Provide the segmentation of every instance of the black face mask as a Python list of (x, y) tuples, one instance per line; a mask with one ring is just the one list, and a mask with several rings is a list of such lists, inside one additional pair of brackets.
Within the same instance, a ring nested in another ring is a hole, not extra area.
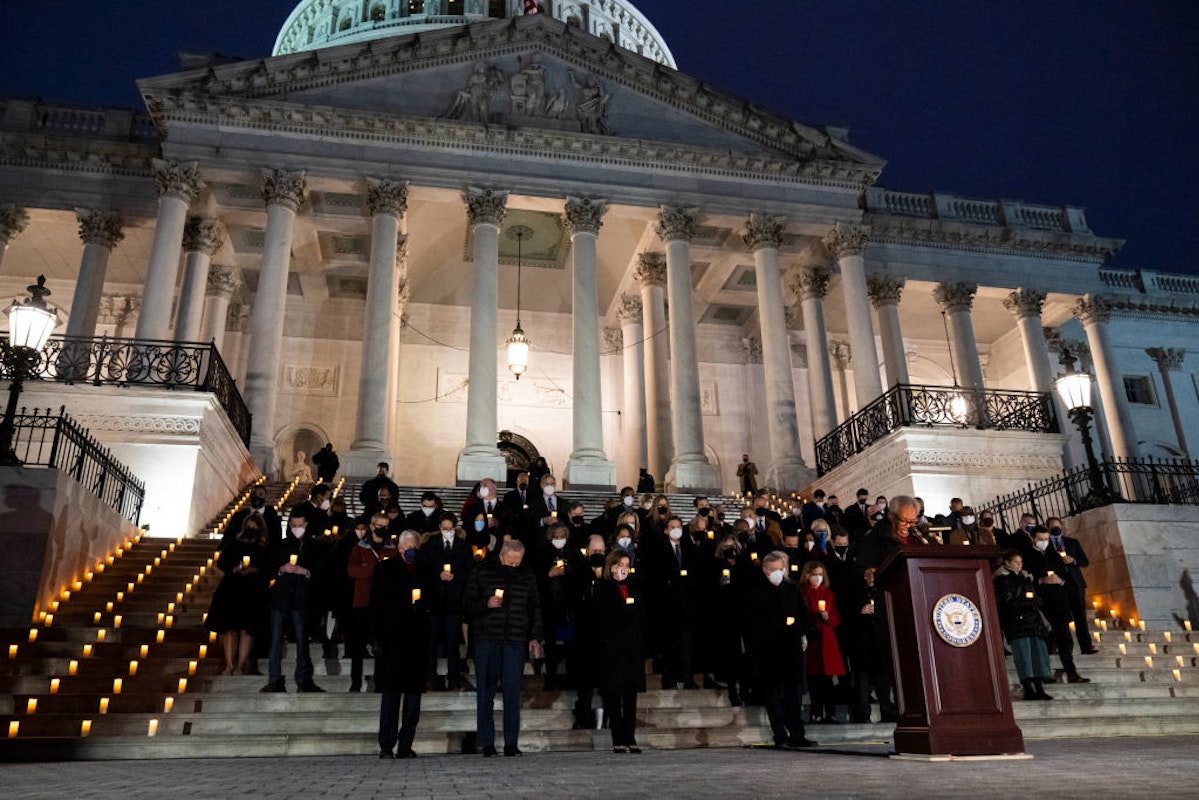
[(605, 562), (605, 556), (601, 553), (596, 553), (588, 556), (588, 562), (591, 567), (603, 567)]
[(257, 509), (263, 507), (265, 504), (265, 498), (261, 497), (251, 497), (250, 501), (251, 507)]
[(993, 524), (993, 519), (988, 518), (984, 518), (980, 520), (980, 524), (984, 527), (991, 527)]
[(755, 515), (759, 517), (764, 517), (766, 514), (766, 509), (763, 507), (759, 507), (754, 510)]
[(527, 491), (528, 485), (527, 483), (520, 483), (519, 482), (518, 487), (521, 491)]
[(570, 516), (571, 525), (578, 526), (582, 526), (584, 522), (584, 516), (580, 515)]
[(657, 506), (657, 510), (659, 514), (663, 515), (667, 514), (669, 510), (669, 506)]
[(736, 557), (736, 552), (737, 552), (735, 548), (728, 547), (721, 550), (721, 554), (724, 558), (728, 559), (732, 559)]
[(749, 540), (749, 531), (739, 531), (736, 535), (738, 541), (742, 544), (746, 544)]
[(698, 510), (698, 515), (702, 517), (707, 517), (711, 514), (711, 509), (707, 507), (703, 507)]

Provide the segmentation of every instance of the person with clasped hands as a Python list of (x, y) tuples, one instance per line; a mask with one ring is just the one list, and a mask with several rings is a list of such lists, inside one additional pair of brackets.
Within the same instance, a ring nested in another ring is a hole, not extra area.
[(497, 559), (483, 561), (470, 573), (466, 589), (464, 607), (472, 616), (477, 678), (477, 742), (486, 758), (495, 756), (494, 701), (498, 685), (502, 685), (504, 708), (503, 714), (504, 756), (521, 756), (518, 741), (520, 725), (521, 684), (526, 654), (536, 659), (541, 657), (542, 624), (536, 578), (530, 569), (521, 567), (526, 548), (518, 539), (503, 542)]
[(600, 664), (598, 670), (598, 681), (611, 732), (614, 753), (642, 753), (636, 742), (635, 732), (637, 708), (637, 694), (646, 690), (643, 627), (642, 623), (644, 612), (637, 583), (631, 577), (631, 563), (628, 553), (614, 549), (606, 558), (603, 579), (596, 584), (594, 594), (595, 634), (599, 641)]

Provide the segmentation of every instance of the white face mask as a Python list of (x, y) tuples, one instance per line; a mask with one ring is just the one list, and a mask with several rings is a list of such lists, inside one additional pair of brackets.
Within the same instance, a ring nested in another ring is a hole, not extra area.
[(618, 581), (624, 581), (628, 576), (628, 567), (613, 567), (612, 572), (613, 578)]
[(802, 509), (799, 507), (793, 507), (792, 509), (792, 513), (794, 517), (799, 517), (801, 514)]
[(292, 527), (291, 532), (294, 537), (298, 539), (303, 537), (306, 531), (306, 527)]
[(1043, 552), (1047, 550), (1049, 544), (1049, 540), (1039, 540), (1034, 543), (1035, 548), (1039, 551)]
[(478, 489), (478, 495), (481, 499), (485, 499), (489, 497), (490, 493), (489, 487), (483, 486)]
[(642, 509), (648, 511), (652, 509), (652, 502), (643, 502), (642, 505)]
[(617, 544), (620, 548), (624, 549), (628, 549), (632, 542), (632, 539), (629, 537), (619, 537), (617, 540)]
[(634, 496), (626, 496), (622, 498), (623, 505), (627, 508), (631, 508), (634, 504)]
[(809, 551), (813, 550), (816, 542), (809, 540), (805, 542), (805, 548)]
[(556, 538), (551, 541), (552, 545), (555, 549), (563, 550), (568, 540), (564, 539)]
[(682, 537), (682, 528), (671, 528), (668, 532), (669, 537), (673, 541), (679, 541)]
[(455, 532), (451, 529), (452, 530), (441, 530), (443, 537), (446, 541), (452, 541), (455, 536)]
[(819, 587), (823, 582), (824, 576), (819, 574), (814, 574), (809, 577), (810, 584), (814, 587)]
[(965, 525), (970, 525), (974, 524), (976, 518), (972, 515), (965, 515), (961, 518), (961, 522)]
[(784, 570), (773, 570), (766, 576), (772, 585), (777, 586), (781, 585), (785, 576)]
[(330, 509), (331, 505), (331, 501), (327, 499), (322, 502), (320, 506), (321, 510), (326, 511)]
[(543, 488), (543, 494), (548, 497), (554, 496), (555, 491), (555, 487), (552, 485), (548, 485)]
[(426, 518), (431, 517), (436, 510), (436, 507), (422, 507), (422, 512)]

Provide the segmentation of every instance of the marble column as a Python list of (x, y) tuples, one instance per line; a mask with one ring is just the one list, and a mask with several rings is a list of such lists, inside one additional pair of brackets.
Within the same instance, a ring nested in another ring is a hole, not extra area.
[(133, 338), (145, 340), (167, 340), (188, 207), (204, 187), (198, 175), (198, 162), (182, 163), (156, 160), (154, 164), (154, 178), (158, 201), (158, 211), (143, 292), (142, 308)]
[[(241, 284), (241, 271), (237, 267), (218, 265), (210, 265), (206, 289), (204, 322), (200, 341), (212, 341), (219, 352), (223, 347), (230, 300)], [(234, 366), (227, 361), (226, 365), (232, 370)]]
[(623, 374), (622, 451), (622, 483), (635, 486), (641, 467), (649, 468), (647, 443), (645, 349), (645, 328), (643, 324), (643, 305), (640, 298), (630, 295), (622, 295), (617, 310), (617, 318), (621, 325)]
[(276, 473), (278, 466), (275, 444), (275, 409), (280, 379), (282, 348), (290, 262), (295, 217), (304, 200), (306, 177), (304, 172), (264, 169), (262, 191), (267, 213), (264, 244), (258, 284), (248, 325), (249, 336), (244, 397), (252, 415), (251, 455), (266, 476)]
[(346, 461), (345, 470), (348, 477), (364, 479), (375, 476), (379, 461), (392, 462), (388, 424), (390, 388), (394, 379), (396, 353), (392, 352), (393, 327), (398, 321), (393, 313), (397, 289), (397, 261), (401, 220), (407, 211), (408, 186), (405, 182), (383, 179), (367, 178), (367, 203), (373, 220), (366, 304), (363, 316), (363, 337), (357, 398), (355, 433)]
[(665, 486), (665, 477), (673, 456), (673, 439), (671, 425), (670, 384), (668, 353), (669, 338), (665, 310), (666, 258), (662, 252), (639, 253), (639, 263), (633, 275), (640, 285), (645, 334), (644, 359), (647, 457), (647, 466), (658, 487)]
[(4, 256), (11, 241), (24, 231), (28, 224), (29, 218), (25, 208), (13, 204), (2, 204), (0, 208), (0, 266), (2, 266)]
[(1113, 454), (1116, 458), (1135, 459), (1141, 455), (1125, 391), (1122, 374), (1118, 368), (1106, 325), (1110, 316), (1110, 303), (1101, 296), (1086, 295), (1078, 300), (1073, 312), (1082, 323), (1087, 335), (1098, 388), (1107, 418), (1107, 426)]
[(764, 373), (764, 385), (771, 459), (765, 475), (766, 485), (788, 490), (803, 488), (814, 476), (813, 471), (805, 465), (801, 456), (790, 341), (787, 326), (779, 261), (779, 249), (782, 243), (784, 224), (782, 219), (766, 215), (752, 214), (747, 221), (743, 237), (747, 247), (754, 254)]
[[(1190, 458), (1189, 449), (1183, 419), (1196, 419), (1195, 412), (1194, 392), (1183, 391), (1181, 399), (1175, 391), (1172, 373), (1181, 371), (1187, 350), (1180, 348), (1150, 348), (1145, 351), (1158, 367), (1165, 392), (1178, 443), (1179, 450), (1184, 458)], [(1185, 401), (1188, 407), (1185, 414), (1179, 407)]]
[(1011, 292), (1003, 301), (1005, 308), (1015, 315), (1019, 326), (1029, 377), (1030, 385), (1033, 391), (1056, 394), (1053, 384), (1053, 370), (1048, 346), (1044, 333), (1041, 314), (1046, 295), (1041, 291), (1025, 288)]
[(864, 407), (882, 395), (883, 391), (867, 286), (863, 254), (869, 235), (869, 229), (863, 226), (838, 223), (825, 241), (825, 246), (836, 258), (841, 275), (846, 315), (849, 325), (850, 346), (853, 353), (854, 386), (858, 407)]
[(934, 290), (934, 297), (944, 313), (948, 315), (952, 346), (951, 354), (959, 383), (963, 388), (980, 389), (984, 387), (981, 363), (972, 324), (971, 309), (977, 285), (963, 282), (946, 282), (937, 285)]
[(192, 217), (186, 224), (183, 237), (183, 247), (185, 254), (184, 275), (178, 305), (173, 340), (180, 342), (193, 342), (199, 340), (204, 302), (212, 256), (223, 244), (224, 240), (217, 220)]
[(868, 280), (868, 294), (877, 315), (888, 389), (899, 384), (910, 384), (906, 354), (898, 312), (898, 306), (906, 279), (886, 276), (871, 276)]
[(608, 204), (597, 199), (569, 197), (565, 206), (566, 218), (571, 231), (572, 255), (573, 402), (572, 407), (573, 431), (573, 446), (564, 475), (565, 482), (572, 487), (602, 489), (615, 489), (616, 467), (607, 457), (603, 445), (599, 315), (596, 267), (598, 234)]
[(858, 410), (849, 391), (848, 382), (848, 373), (853, 363), (851, 346), (844, 342), (831, 342), (828, 347), (828, 352), (831, 363), (837, 372), (837, 384), (841, 413), (839, 417), (842, 423), (847, 420)]
[(675, 452), (671, 466), (666, 476), (667, 488), (672, 491), (719, 492), (722, 486), (719, 470), (708, 461), (705, 450), (692, 295), (690, 251), (690, 243), (697, 221), (697, 210), (663, 205), (659, 214), (657, 232), (666, 247), (667, 271), (667, 293), (670, 310), (671, 391), (669, 401), (672, 412), (672, 427)]
[(829, 282), (829, 272), (821, 267), (806, 266), (800, 268), (793, 277), (790, 290), (799, 300), (801, 305), (808, 370), (808, 385), (814, 438), (818, 440), (836, 428), (838, 417), (831, 370), (829, 347), (823, 313), (823, 299), (827, 294)]
[(125, 237), (122, 231), (123, 221), (116, 211), (105, 212), (89, 209), (76, 209), (80, 237), (84, 246), (65, 336), (88, 338), (95, 336), (109, 257), (113, 249)]
[(467, 401), (466, 441), (457, 464), (457, 480), (460, 485), (470, 485), (489, 476), (498, 482), (506, 480), (506, 461), (498, 451), (497, 370), (498, 270), (500, 225), (506, 212), (508, 193), (489, 189), (470, 188), (463, 195), (474, 240), (474, 282), (471, 314)]

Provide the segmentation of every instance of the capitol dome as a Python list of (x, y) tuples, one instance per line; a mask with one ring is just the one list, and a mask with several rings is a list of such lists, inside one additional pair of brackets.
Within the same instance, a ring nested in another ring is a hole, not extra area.
[[(523, 15), (524, 0), (302, 0), (288, 17), (276, 40), (272, 55), (280, 55), (466, 24), (478, 21)], [(641, 12), (625, 0), (539, 0), (542, 12), (568, 24), (579, 26), (592, 34), (672, 68), (676, 67), (675, 60), (660, 34)]]

